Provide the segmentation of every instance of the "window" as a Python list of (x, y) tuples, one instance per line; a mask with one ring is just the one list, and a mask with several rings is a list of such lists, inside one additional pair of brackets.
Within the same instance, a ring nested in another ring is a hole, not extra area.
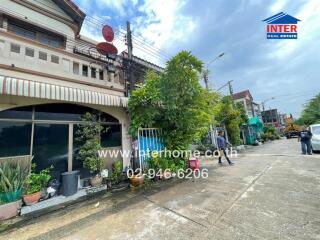
[(5, 121), (5, 122), (0, 121), (0, 157), (9, 157), (21, 155), (29, 155), (30, 153), (31, 130), (31, 123), (15, 123), (11, 121), (9, 122)]
[(10, 109), (2, 111), (0, 111), (0, 119), (20, 119), (31, 120), (32, 118), (32, 107), (17, 107), (19, 108)]
[(59, 64), (59, 57), (55, 55), (51, 55), (51, 62), (54, 63)]
[(63, 47), (63, 40), (55, 36), (51, 36), (47, 34), (42, 33), (38, 33), (38, 38), (40, 43), (54, 47), (59, 48)]
[(39, 59), (44, 60), (46, 61), (47, 59), (47, 53), (39, 51)]
[(79, 63), (75, 62), (73, 62), (73, 73), (77, 75), (79, 74)]
[(88, 77), (88, 66), (86, 65), (82, 65), (82, 74), (83, 76)]
[(8, 31), (20, 36), (26, 38), (33, 40), (46, 45), (57, 48), (64, 48), (65, 46), (65, 37), (55, 33), (53, 33), (47, 30), (31, 24), (15, 19), (8, 17)]
[(104, 73), (102, 69), (100, 69), (99, 72), (99, 78), (100, 80), (104, 80)]
[(29, 39), (36, 40), (36, 32), (26, 28), (19, 26), (14, 23), (12, 23), (9, 21), (8, 29), (9, 31), (14, 33), (18, 35)]
[(34, 147), (33, 151), (34, 157), (33, 161), (36, 165), (35, 171), (38, 172), (52, 165), (54, 167), (51, 172), (52, 176), (57, 179), (61, 179), (60, 178), (61, 173), (67, 171), (68, 161), (67, 163), (68, 155), (68, 132), (69, 126), (66, 124), (35, 124), (34, 131)]
[(92, 66), (91, 71), (91, 78), (96, 78), (96, 68), (93, 68)]
[(25, 55), (30, 57), (34, 57), (34, 49), (26, 47), (25, 51)]
[(20, 45), (11, 43), (11, 47), (10, 50), (11, 52), (20, 53)]
[(101, 135), (101, 146), (104, 147), (112, 147), (121, 146), (121, 125), (102, 125), (103, 129)]

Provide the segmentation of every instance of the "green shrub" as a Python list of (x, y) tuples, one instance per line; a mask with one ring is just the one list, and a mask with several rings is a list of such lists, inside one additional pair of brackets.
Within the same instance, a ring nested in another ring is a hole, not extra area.
[(113, 165), (112, 171), (112, 175), (111, 179), (114, 184), (119, 184), (121, 180), (122, 166), (122, 162), (120, 160), (116, 160)]
[(32, 164), (32, 169), (30, 174), (29, 175), (26, 180), (25, 190), (26, 194), (32, 194), (40, 191), (48, 186), (48, 182), (49, 182), (51, 178), (50, 171), (52, 167), (41, 170), (39, 173), (35, 173), (34, 171), (36, 166), (35, 164)]

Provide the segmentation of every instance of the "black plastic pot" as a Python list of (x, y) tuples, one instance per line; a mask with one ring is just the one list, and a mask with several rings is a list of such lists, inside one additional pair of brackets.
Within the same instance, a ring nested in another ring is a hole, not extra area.
[(70, 172), (65, 172), (61, 174), (62, 178), (62, 182), (61, 191), (62, 195), (66, 196), (70, 196), (75, 194), (78, 190), (78, 181), (79, 171), (72, 171)]

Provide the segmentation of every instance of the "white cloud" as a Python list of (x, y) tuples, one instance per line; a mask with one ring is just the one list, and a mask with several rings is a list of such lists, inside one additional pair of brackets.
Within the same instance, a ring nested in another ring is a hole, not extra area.
[(284, 6), (287, 4), (288, 0), (280, 0), (276, 1), (272, 6), (271, 4), (270, 10), (272, 14), (276, 14), (282, 11), (283, 11)]
[[(133, 22), (133, 32), (142, 37), (149, 43), (151, 43), (155, 48), (164, 49), (178, 40), (180, 42), (186, 41), (192, 36), (190, 36), (196, 25), (194, 21), (191, 17), (181, 15), (180, 12), (186, 1), (173, 0), (169, 1), (163, 0), (146, 0), (142, 6), (138, 9), (146, 16), (138, 16)], [(150, 58), (150, 54), (147, 54), (137, 48), (135, 48), (133, 53), (146, 58)], [(162, 56), (168, 54), (161, 51), (160, 55), (167, 60), (169, 56)], [(152, 60), (158, 63), (162, 62), (154, 56)], [(149, 47), (147, 51), (152, 51)], [(138, 42), (137, 44), (139, 48)]]
[(119, 15), (124, 16), (125, 14), (126, 5), (128, 2), (128, 0), (96, 0), (97, 7), (106, 7), (110, 9), (115, 10)]

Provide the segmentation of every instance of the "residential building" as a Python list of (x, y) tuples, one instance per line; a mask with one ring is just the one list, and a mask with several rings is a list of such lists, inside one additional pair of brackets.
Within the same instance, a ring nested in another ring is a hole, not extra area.
[[(53, 165), (58, 176), (62, 171), (82, 170), (82, 164), (78, 161), (76, 156), (79, 148), (76, 138), (77, 127), (82, 124), (81, 115), (87, 112), (92, 112), (96, 113), (105, 131), (101, 134), (101, 145), (106, 149), (127, 151), (131, 150), (131, 141), (128, 134), (129, 118), (127, 111), (126, 83), (125, 74), (122, 68), (122, 56), (103, 56), (96, 49), (96, 42), (79, 35), (81, 27), (86, 15), (70, 0), (1, 0), (0, 11), (0, 157), (23, 155), (33, 155), (38, 170)], [(122, 158), (120, 154), (116, 157), (105, 159), (104, 167), (110, 167), (115, 158)], [(130, 155), (123, 155), (123, 166), (130, 165)]]
[(254, 102), (253, 99), (253, 98), (249, 90), (243, 90), (245, 91), (238, 92), (233, 94), (232, 96), (235, 103), (239, 103), (242, 104), (249, 119), (255, 116), (256, 116), (260, 118), (261, 116), (260, 105)]
[(271, 110), (266, 110), (261, 112), (262, 116), (263, 123), (266, 125), (272, 125), (278, 128), (279, 126), (280, 128), (280, 121), (278, 111), (277, 109), (269, 109)]

